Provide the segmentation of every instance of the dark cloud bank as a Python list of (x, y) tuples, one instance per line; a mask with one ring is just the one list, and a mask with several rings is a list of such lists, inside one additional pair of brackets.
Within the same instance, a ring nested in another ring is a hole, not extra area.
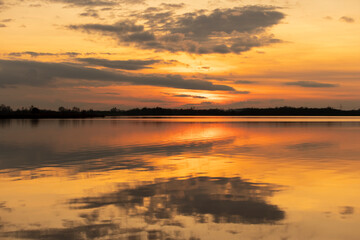
[[(83, 31), (89, 33), (97, 33), (104, 36), (111, 36), (118, 40), (119, 44), (130, 44), (143, 49), (163, 50), (173, 52), (185, 52), (199, 54), (218, 53), (222, 54), (231, 53), (239, 53), (247, 51), (255, 47), (259, 47), (281, 42), (268, 32), (269, 28), (278, 24), (286, 16), (275, 7), (265, 6), (252, 6), (222, 9), (216, 9), (209, 13), (202, 10), (176, 16), (173, 6), (161, 5), (163, 7), (157, 8), (153, 7), (148, 9), (144, 12), (137, 14), (136, 17), (119, 21), (113, 24), (107, 24), (93, 23), (67, 26), (69, 29)], [(145, 23), (139, 24), (138, 19)]]
[[(218, 90), (223, 91), (236, 91), (232, 87), (225, 85), (218, 85), (211, 82), (195, 79), (185, 79), (179, 75), (162, 75), (140, 74), (128, 74), (121, 72), (114, 72), (84, 67), (80, 65), (65, 63), (48, 63), (33, 61), (22, 61), (0, 60), (0, 87), (16, 85), (43, 86), (52, 83), (60, 79), (86, 80), (91, 81), (100, 81), (105, 84), (120, 84), (143, 85), (165, 87), (184, 89), (203, 90), (214, 91)], [(140, 65), (139, 62), (132, 62), (133, 66)]]

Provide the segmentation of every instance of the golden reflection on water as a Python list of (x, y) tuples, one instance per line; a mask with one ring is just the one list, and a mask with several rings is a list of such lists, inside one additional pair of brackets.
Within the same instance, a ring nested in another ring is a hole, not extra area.
[(359, 239), (360, 209), (360, 119), (348, 117), (313, 118), (299, 117), (270, 118), (198, 117), (178, 117), (174, 118), (133, 118), (78, 120), (19, 120), (3, 121), (0, 125), (0, 239), (264, 239)]

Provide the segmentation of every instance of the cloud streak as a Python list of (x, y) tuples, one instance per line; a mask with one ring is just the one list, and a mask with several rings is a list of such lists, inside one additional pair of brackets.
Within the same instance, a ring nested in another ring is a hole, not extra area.
[(65, 4), (72, 7), (106, 7), (115, 6), (121, 4), (139, 4), (144, 3), (144, 0), (47, 0), (54, 3), (60, 3)]
[(49, 56), (65, 56), (74, 57), (80, 55), (80, 53), (74, 52), (57, 53), (39, 52), (27, 51), (23, 51), (25, 52), (12, 52), (7, 55), (10, 56), (20, 57), (24, 55), (27, 55), (32, 57)]
[(0, 21), (5, 23), (9, 22), (12, 22), (14, 20), (12, 19), (4, 19)]
[(234, 83), (239, 84), (252, 84), (256, 83), (256, 81), (242, 80), (238, 80), (234, 81)]
[(308, 88), (326, 88), (337, 87), (338, 85), (336, 84), (324, 83), (313, 81), (298, 81), (294, 82), (288, 82), (284, 83), (284, 85), (297, 86)]
[(128, 74), (120, 72), (114, 72), (85, 67), (69, 63), (49, 63), (33, 61), (24, 61), (0, 60), (0, 87), (16, 85), (44, 86), (62, 79), (84, 80), (101, 82), (109, 85), (118, 84), (142, 85), (175, 88), (199, 90), (218, 91), (235, 91), (235, 89), (226, 85), (218, 85), (211, 82), (195, 79), (185, 79), (179, 75), (163, 75), (141, 74)]
[(91, 65), (107, 67), (108, 68), (118, 69), (129, 70), (137, 70), (151, 68), (153, 68), (148, 65), (152, 65), (161, 62), (161, 60), (153, 60), (155, 59), (149, 60), (111, 60), (95, 58), (77, 58), (78, 61), (86, 63)]
[(196, 95), (180, 94), (171, 95), (174, 97), (189, 98), (201, 99), (205, 99), (208, 97)]

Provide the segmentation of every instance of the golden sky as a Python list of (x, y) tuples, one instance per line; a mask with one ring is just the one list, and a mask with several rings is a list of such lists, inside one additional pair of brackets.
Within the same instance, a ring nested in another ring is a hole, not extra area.
[(33, 105), (43, 108), (72, 107), (107, 109), (114, 106), (124, 109), (135, 107), (156, 107), (233, 108), (283, 106), (330, 107), (349, 109), (360, 109), (360, 33), (360, 0), (300, 0), (264, 0), (180, 1), (132, 0), (0, 0), (0, 103), (17, 107)]

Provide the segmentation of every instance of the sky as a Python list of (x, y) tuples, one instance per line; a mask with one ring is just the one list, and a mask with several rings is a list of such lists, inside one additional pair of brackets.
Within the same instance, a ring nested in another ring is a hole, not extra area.
[(291, 106), (298, 107), (332, 107), (344, 109), (360, 109), (360, 0), (222, 0), (174, 1), (152, 0), (0, 0), (0, 103), (17, 108), (33, 105), (41, 108), (56, 109), (61, 106), (100, 109), (115, 107), (122, 109), (142, 107), (189, 108), (230, 108)]

